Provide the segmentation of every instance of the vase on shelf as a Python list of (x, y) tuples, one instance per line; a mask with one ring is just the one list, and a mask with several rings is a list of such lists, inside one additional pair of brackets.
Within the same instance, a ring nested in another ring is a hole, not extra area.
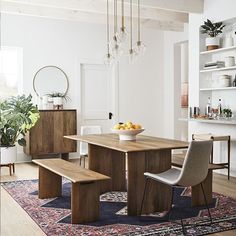
[(53, 97), (53, 109), (56, 110), (62, 110), (63, 108), (63, 98), (61, 97)]
[(207, 37), (205, 43), (206, 41), (206, 45), (207, 51), (218, 49), (220, 44), (220, 38), (218, 37)]

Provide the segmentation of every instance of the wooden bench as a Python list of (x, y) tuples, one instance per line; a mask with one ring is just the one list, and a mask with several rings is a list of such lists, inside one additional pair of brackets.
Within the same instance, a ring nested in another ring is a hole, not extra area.
[[(213, 164), (209, 163), (208, 166), (208, 174), (206, 178), (202, 183), (204, 187), (204, 189), (208, 203), (212, 203), (213, 201), (212, 190), (212, 186), (213, 178), (212, 171), (217, 169), (221, 169), (221, 167), (217, 164)], [(192, 194), (192, 206), (200, 206), (205, 204), (205, 203), (201, 188), (201, 184), (194, 186), (191, 188)], [(185, 157), (185, 155), (179, 154), (175, 154), (173, 155), (172, 156), (172, 160), (171, 165), (177, 167), (182, 168)]]
[(70, 162), (60, 159), (45, 159), (41, 160), (33, 160), (33, 162), (39, 165), (39, 199), (52, 198), (61, 196), (62, 192), (62, 177), (64, 177), (72, 182), (71, 199), (71, 223), (75, 224), (80, 223), (84, 223), (91, 222), (95, 221), (99, 219), (99, 214), (100, 206), (99, 202), (100, 192), (98, 181), (107, 180), (111, 178), (102, 174), (86, 169), (82, 168), (79, 166)]

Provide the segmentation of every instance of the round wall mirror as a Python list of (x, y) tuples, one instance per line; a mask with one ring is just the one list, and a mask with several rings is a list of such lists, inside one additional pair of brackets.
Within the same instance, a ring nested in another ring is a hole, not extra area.
[(66, 95), (68, 91), (69, 85), (68, 77), (67, 76), (65, 72), (60, 68), (56, 66), (50, 65), (49, 66), (45, 66), (39, 69), (36, 73), (33, 79), (33, 88), (36, 94), (40, 97), (53, 93), (62, 93), (60, 94)]

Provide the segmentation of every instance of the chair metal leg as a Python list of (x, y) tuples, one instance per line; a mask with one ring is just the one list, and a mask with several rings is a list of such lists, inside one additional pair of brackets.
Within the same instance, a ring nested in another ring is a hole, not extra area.
[(146, 193), (147, 186), (148, 180), (149, 179), (145, 177), (145, 185), (143, 195), (142, 202), (141, 203), (140, 216), (142, 215), (143, 206), (144, 200)]
[(171, 199), (171, 203), (169, 212), (168, 221), (171, 221), (171, 216), (173, 204), (174, 196), (174, 188), (172, 185), (171, 190), (171, 195), (172, 193)]
[(83, 160), (84, 158), (83, 167), (84, 169), (85, 167), (86, 156), (84, 156)]
[(201, 185), (201, 187), (204, 197), (205, 204), (208, 211), (209, 216), (211, 224), (213, 223), (210, 211), (207, 201), (205, 193), (202, 182)]
[(82, 162), (83, 162), (83, 166), (85, 169), (85, 157), (86, 156), (82, 155), (80, 157), (80, 166), (82, 166)]
[(230, 155), (231, 149), (230, 151), (231, 139), (229, 135), (228, 144), (228, 181), (230, 178)]
[(185, 227), (184, 226), (183, 219), (181, 219), (181, 224), (183, 235), (186, 235)]

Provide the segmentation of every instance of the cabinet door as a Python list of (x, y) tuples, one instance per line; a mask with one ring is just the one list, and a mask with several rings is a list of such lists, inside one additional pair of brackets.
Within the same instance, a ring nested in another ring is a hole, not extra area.
[(40, 118), (36, 124), (31, 130), (29, 136), (30, 134), (30, 154), (33, 155), (41, 155), (51, 153), (53, 153), (54, 147), (54, 118), (53, 113), (49, 111), (48, 112), (44, 111), (46, 112), (40, 112)]
[(54, 129), (53, 127), (54, 133), (54, 137), (53, 135), (54, 141), (54, 150), (53, 148), (54, 153), (61, 153), (76, 152), (76, 142), (63, 138), (63, 136), (68, 135), (72, 135), (76, 134), (76, 112), (74, 111), (66, 111), (62, 112), (58, 111), (59, 112), (55, 111), (54, 114)]

